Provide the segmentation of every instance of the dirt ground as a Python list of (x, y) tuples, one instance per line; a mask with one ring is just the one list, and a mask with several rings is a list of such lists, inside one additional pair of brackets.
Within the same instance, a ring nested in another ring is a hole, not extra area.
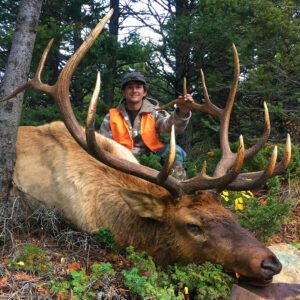
[(296, 205), (290, 218), (287, 223), (283, 225), (279, 232), (272, 238), (271, 243), (271, 244), (278, 243), (290, 243), (294, 242), (299, 244), (300, 242), (300, 200), (299, 198), (297, 205)]

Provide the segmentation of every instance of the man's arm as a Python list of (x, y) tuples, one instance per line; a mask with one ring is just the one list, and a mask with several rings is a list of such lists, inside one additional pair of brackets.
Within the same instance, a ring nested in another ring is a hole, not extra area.
[(107, 114), (106, 115), (104, 118), (100, 127), (99, 133), (111, 139), (112, 139), (112, 134), (110, 126), (110, 116), (111, 115)]
[(181, 104), (170, 114), (163, 110), (161, 111), (157, 111), (155, 112), (156, 124), (156, 128), (158, 132), (163, 133), (168, 133), (171, 131), (171, 127), (174, 123), (176, 133), (181, 133), (184, 131), (188, 124), (191, 117), (191, 106), (190, 104), (194, 102), (194, 101), (191, 95), (187, 94), (185, 97), (179, 96), (182, 97), (185, 101)]

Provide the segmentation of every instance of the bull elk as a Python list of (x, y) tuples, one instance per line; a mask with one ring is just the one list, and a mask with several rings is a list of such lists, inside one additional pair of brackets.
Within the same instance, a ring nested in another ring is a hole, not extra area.
[(38, 127), (26, 126), (19, 126), (17, 145), (17, 157), (14, 173), (14, 182), (24, 191), (27, 202), (32, 206), (42, 204), (58, 208), (67, 219), (81, 230), (91, 233), (95, 232), (101, 226), (106, 226), (112, 231), (119, 245), (132, 244), (136, 249), (145, 250), (160, 264), (168, 264), (173, 262), (196, 263), (207, 261), (223, 265), (225, 269), (238, 273), (240, 278), (250, 283), (263, 285), (269, 283), (274, 275), (280, 272), (281, 264), (272, 252), (238, 224), (232, 214), (222, 206), (218, 192), (224, 189), (233, 190), (244, 190), (256, 188), (264, 184), (267, 179), (284, 171), (289, 163), (291, 155), (291, 144), (288, 136), (283, 160), (276, 164), (277, 150), (276, 146), (265, 170), (248, 173), (240, 173), (244, 159), (253, 156), (263, 147), (270, 133), (270, 125), (267, 107), (265, 104), (265, 129), (263, 135), (255, 145), (245, 151), (242, 137), (239, 138), (239, 150), (234, 154), (230, 149), (228, 134), (230, 116), (238, 84), (239, 70), (238, 54), (234, 46), (235, 74), (228, 101), (224, 109), (218, 108), (210, 101), (202, 72), (202, 82), (205, 100), (203, 104), (193, 104), (193, 108), (218, 118), (221, 124), (220, 135), (221, 158), (212, 177), (206, 174), (205, 164), (198, 176), (181, 182), (169, 175), (170, 169), (174, 160), (174, 130), (171, 136), (171, 148), (169, 158), (161, 172), (139, 164), (130, 151), (95, 132), (94, 121), (97, 101), (100, 88), (100, 76), (98, 75), (89, 110), (85, 131), (78, 123), (72, 111), (69, 96), (69, 87), (71, 78), (77, 66), (114, 12), (110, 11), (92, 31), (80, 47), (69, 60), (61, 72), (55, 85), (51, 86), (41, 82), (40, 77), (52, 40), (45, 50), (34, 78), (11, 94), (6, 100), (12, 97), (29, 86), (51, 95), (55, 99), (65, 123), (55, 122)]

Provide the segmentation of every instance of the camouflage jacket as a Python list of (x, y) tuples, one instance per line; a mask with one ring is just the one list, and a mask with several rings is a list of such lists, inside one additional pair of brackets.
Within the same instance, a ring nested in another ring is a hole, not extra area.
[[(170, 114), (163, 110), (155, 110), (155, 108), (159, 107), (158, 103), (155, 99), (144, 98), (142, 106), (139, 112), (134, 121), (133, 127), (131, 123), (125, 107), (125, 99), (122, 99), (117, 107), (117, 109), (123, 116), (128, 125), (134, 144), (133, 155), (138, 156), (148, 153), (150, 151), (146, 146), (143, 141), (141, 137), (140, 131), (141, 127), (141, 114), (146, 112), (151, 113), (154, 117), (156, 121), (156, 127), (157, 133), (170, 133), (171, 127), (174, 123), (176, 133), (180, 133), (184, 131), (189, 121), (191, 114), (186, 118), (180, 117), (176, 110)], [(110, 117), (109, 112), (104, 118), (100, 128), (100, 133), (105, 136), (112, 139), (112, 134), (110, 126)]]

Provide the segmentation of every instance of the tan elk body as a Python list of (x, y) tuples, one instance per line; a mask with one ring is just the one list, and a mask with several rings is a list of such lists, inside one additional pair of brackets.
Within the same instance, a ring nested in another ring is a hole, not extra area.
[[(264, 256), (270, 256), (276, 261), (275, 257), (246, 231), (241, 228), (235, 221), (233, 217), (221, 204), (213, 192), (203, 191), (197, 195), (183, 197), (179, 203), (171, 202), (169, 193), (162, 188), (156, 185), (113, 169), (99, 162), (85, 152), (75, 141), (69, 133), (62, 122), (55, 122), (38, 127), (24, 126), (19, 128), (17, 147), (17, 158), (14, 175), (15, 182), (25, 192), (29, 206), (33, 208), (39, 204), (36, 198), (42, 203), (60, 210), (67, 219), (80, 229), (91, 233), (97, 231), (100, 226), (106, 226), (111, 229), (120, 245), (134, 245), (137, 249), (146, 250), (161, 264), (166, 264), (174, 262), (202, 262), (208, 260), (225, 265), (229, 269), (233, 270), (241, 275), (246, 275), (255, 272)], [(104, 137), (97, 135), (99, 143), (105, 148), (114, 150), (115, 155), (122, 156), (132, 161), (136, 161), (130, 152), (125, 148)], [(261, 250), (253, 261), (253, 270), (244, 271), (246, 261), (257, 249)], [(199, 234), (190, 232), (187, 227), (188, 223), (198, 225), (204, 230)], [(130, 197), (140, 197), (136, 203), (131, 202)], [(141, 206), (131, 209), (128, 205), (138, 205), (139, 200)], [(153, 197), (154, 203), (149, 203), (149, 194)], [(236, 258), (241, 256), (245, 257), (239, 262)], [(145, 204), (152, 206), (145, 209)]]
[[(17, 146), (17, 158), (14, 170), (14, 181), (22, 190), (27, 198), (29, 204), (33, 207), (40, 204), (35, 199), (47, 204), (62, 211), (64, 216), (80, 229), (89, 232), (95, 232), (108, 218), (100, 208), (102, 199), (111, 198), (116, 194), (118, 198), (118, 190), (115, 188), (122, 185), (122, 178), (126, 175), (112, 169), (98, 162), (81, 148), (78, 145), (71, 136), (62, 122), (54, 122), (49, 124), (37, 127), (31, 126), (20, 126), (18, 131)], [(106, 144), (105, 148), (110, 148), (115, 155), (121, 155), (127, 159), (136, 162), (136, 160), (129, 150), (118, 144), (102, 136), (98, 135), (100, 144)], [(125, 179), (123, 182), (130, 185), (131, 180)], [(114, 144), (113, 148), (110, 146)], [(117, 177), (120, 181), (116, 180)]]
[[(274, 275), (280, 272), (282, 266), (275, 255), (249, 233), (238, 225), (232, 214), (222, 206), (219, 195), (214, 191), (223, 189), (236, 190), (252, 189), (262, 185), (271, 177), (283, 172), (289, 163), (291, 155), (291, 145), (288, 137), (284, 159), (276, 164), (277, 152), (276, 146), (265, 170), (251, 173), (240, 173), (244, 159), (255, 155), (262, 147), (268, 138), (270, 131), (268, 112), (265, 104), (265, 130), (262, 136), (254, 146), (245, 150), (241, 136), (237, 154), (231, 151), (228, 135), (228, 128), (239, 76), (239, 67), (237, 51), (234, 46), (235, 74), (228, 101), (224, 109), (217, 108), (210, 100), (205, 85), (204, 75), (202, 74), (203, 91), (205, 102), (201, 104), (193, 103), (191, 108), (210, 114), (220, 120), (220, 146), (223, 153), (212, 177), (206, 175), (205, 163), (202, 170), (196, 177), (181, 182), (169, 175), (175, 156), (175, 135), (172, 131), (169, 159), (160, 172), (139, 164), (129, 151), (116, 143), (95, 133), (94, 121), (100, 82), (99, 75), (91, 103), (85, 131), (77, 122), (72, 111), (69, 96), (69, 83), (76, 67), (105, 25), (112, 13), (112, 10), (96, 27), (64, 67), (55, 85), (51, 86), (40, 82), (40, 76), (50, 45), (46, 49), (34, 78), (4, 99), (9, 99), (29, 86), (50, 94), (56, 101), (64, 120), (37, 127), (23, 126), (19, 128), (17, 144), (17, 157), (14, 175), (15, 184), (25, 193), (29, 206), (33, 207), (42, 204), (59, 209), (66, 218), (81, 230), (92, 233), (98, 230), (99, 226), (107, 226), (112, 232), (120, 245), (132, 244), (136, 249), (145, 250), (160, 264), (166, 264), (174, 262), (197, 263), (209, 260), (222, 265), (227, 269), (237, 273), (244, 279), (253, 284), (263, 285), (269, 283)], [(180, 100), (174, 100), (168, 106)]]

